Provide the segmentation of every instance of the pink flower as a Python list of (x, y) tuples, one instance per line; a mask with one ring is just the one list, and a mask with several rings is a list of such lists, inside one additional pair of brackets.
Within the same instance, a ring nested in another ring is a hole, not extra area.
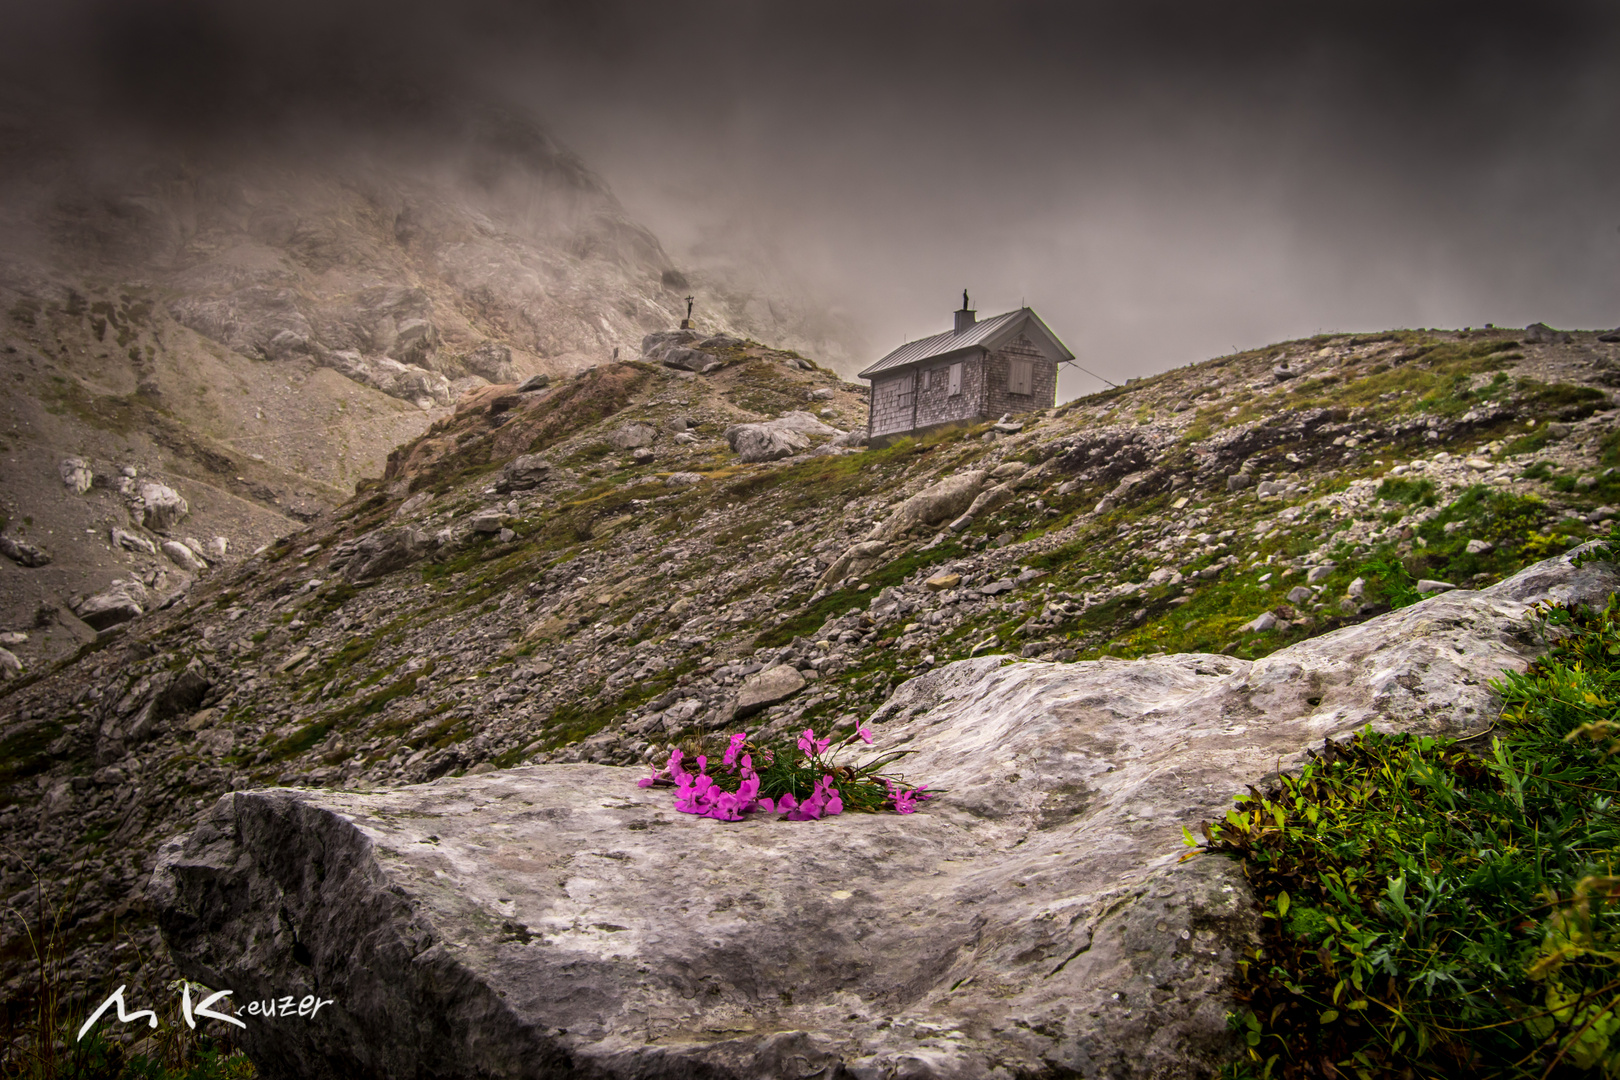
[(831, 743), (831, 736), (817, 740), (812, 729), (806, 728), (798, 740), (798, 747), (809, 758), (826, 752)]
[(730, 768), (735, 762), (747, 738), (746, 732), (739, 732), (731, 737), (729, 744), (724, 756), (724, 764)]
[(862, 740), (865, 744), (870, 745), (873, 741), (873, 735), (870, 729), (866, 727), (860, 727), (856, 733), (857, 737)]

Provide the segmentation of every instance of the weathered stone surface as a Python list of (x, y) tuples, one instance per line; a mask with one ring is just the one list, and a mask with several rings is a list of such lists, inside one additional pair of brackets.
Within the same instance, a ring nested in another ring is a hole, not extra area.
[(525, 379), (517, 388), (517, 393), (530, 393), (548, 388), (550, 384), (550, 376), (546, 374), (536, 374)]
[(165, 533), (187, 515), (189, 507), (185, 499), (171, 488), (162, 484), (149, 482), (140, 485), (140, 503), (141, 525), (155, 532)]
[(499, 533), (503, 527), (501, 512), (489, 511), (477, 514), (471, 520), (470, 524), (473, 531), (480, 534), (492, 534)]
[(25, 567), (33, 568), (48, 565), (51, 561), (50, 555), (42, 548), (32, 543), (5, 536), (0, 534), (0, 554)]
[(389, 395), (420, 404), (450, 405), (454, 399), (448, 378), (441, 374), (416, 365), (403, 363), (386, 356), (366, 356), (355, 350), (336, 350), (319, 354), (321, 363), (353, 380)]
[(676, 369), (697, 372), (712, 370), (722, 363), (716, 355), (697, 349), (677, 347), (664, 352), (659, 358), (664, 366)]
[(1246, 632), (1262, 632), (1270, 630), (1276, 627), (1279, 621), (1273, 613), (1268, 611), (1262, 613), (1249, 622), (1243, 625), (1242, 630)]
[(812, 444), (811, 435), (836, 436), (844, 433), (823, 423), (806, 412), (792, 411), (770, 421), (734, 425), (726, 430), (725, 435), (732, 450), (743, 460), (749, 462), (769, 461), (787, 457), (806, 449)]
[(464, 367), (471, 373), (487, 379), (492, 383), (503, 384), (512, 382), (514, 377), (512, 369), (510, 348), (495, 342), (484, 342), (470, 351), (463, 360)]
[(127, 551), (155, 555), (157, 551), (157, 547), (152, 541), (115, 526), (110, 529), (110, 539), (113, 545)]
[[(357, 581), (381, 576), (403, 568), (426, 556), (434, 546), (432, 538), (424, 531), (407, 527), (376, 530), (368, 534), (358, 543), (352, 555), (340, 566), (348, 580)], [(340, 561), (334, 557), (333, 566), (338, 567)]]
[(609, 444), (620, 450), (651, 446), (656, 441), (658, 433), (657, 428), (650, 424), (633, 422), (620, 426), (609, 433), (607, 440)]
[(1573, 337), (1567, 332), (1557, 330), (1541, 322), (1535, 322), (1526, 327), (1524, 333), (1524, 341), (1528, 343), (1543, 344), (1561, 344), (1570, 342)]
[(804, 677), (796, 668), (786, 664), (779, 664), (749, 677), (740, 687), (735, 708), (732, 715), (736, 719), (746, 718), (770, 706), (786, 700), (803, 689), (806, 684)]
[(200, 573), (207, 570), (207, 563), (186, 545), (178, 541), (172, 540), (164, 540), (161, 545), (162, 551), (173, 563), (182, 569), (192, 573)]
[(965, 470), (945, 478), (906, 500), (883, 522), (872, 530), (871, 539), (893, 540), (915, 526), (933, 526), (950, 520), (966, 511), (983, 487), (987, 473), (979, 470)]
[(514, 459), (503, 468), (495, 484), (498, 491), (525, 490), (532, 488), (551, 478), (553, 470), (551, 462), (540, 454), (525, 454)]
[(148, 601), (147, 591), (140, 583), (131, 581), (118, 583), (108, 590), (80, 601), (73, 609), (75, 615), (87, 625), (98, 631), (141, 616)]
[(882, 563), (890, 554), (890, 544), (884, 540), (867, 540), (850, 546), (828, 566), (818, 581), (818, 589), (832, 588), (847, 578), (857, 578), (863, 576)]
[(1306, 577), (1307, 584), (1316, 584), (1326, 579), (1337, 569), (1337, 563), (1329, 561), (1308, 569)]
[(94, 471), (91, 465), (86, 459), (79, 457), (67, 457), (59, 463), (59, 474), (65, 487), (77, 494), (85, 494), (92, 488), (95, 479)]
[(20, 660), (8, 649), (0, 647), (0, 681), (6, 680), (23, 673), (24, 668)]

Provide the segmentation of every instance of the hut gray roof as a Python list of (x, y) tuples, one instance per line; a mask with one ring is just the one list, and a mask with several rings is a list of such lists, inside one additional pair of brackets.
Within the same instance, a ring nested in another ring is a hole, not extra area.
[(857, 378), (868, 379), (878, 373), (907, 367), (978, 349), (992, 351), (1022, 331), (1027, 332), (1037, 344), (1045, 344), (1059, 360), (1071, 360), (1075, 357), (1030, 307), (1022, 308), (977, 322), (958, 331), (951, 331), (907, 343), (859, 373)]

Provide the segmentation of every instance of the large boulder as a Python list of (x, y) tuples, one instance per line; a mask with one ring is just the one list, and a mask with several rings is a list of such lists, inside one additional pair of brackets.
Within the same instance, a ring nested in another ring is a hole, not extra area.
[(850, 546), (830, 564), (817, 583), (817, 589), (831, 589), (847, 579), (863, 577), (893, 556), (889, 542), (884, 540), (867, 540)]
[(207, 570), (208, 566), (205, 560), (185, 544), (174, 540), (164, 540), (161, 545), (161, 549), (171, 562), (190, 573), (199, 574)]
[(511, 351), (509, 347), (492, 342), (484, 342), (473, 349), (463, 359), (463, 364), (469, 372), (484, 378), (495, 384), (507, 384), (515, 381), (511, 360)]
[(616, 449), (625, 450), (654, 445), (658, 435), (657, 428), (648, 423), (631, 422), (620, 426), (608, 434), (607, 441)]
[(90, 462), (81, 457), (74, 456), (63, 459), (59, 464), (59, 474), (64, 485), (75, 494), (86, 494), (95, 482), (94, 470)]
[(814, 442), (811, 436), (840, 436), (842, 432), (823, 423), (808, 413), (793, 410), (771, 421), (733, 425), (726, 430), (725, 435), (732, 450), (745, 462), (759, 462), (775, 460), (791, 456), (809, 448)]
[(143, 553), (149, 555), (156, 555), (157, 547), (152, 541), (113, 525), (110, 531), (110, 540), (113, 545), (131, 553)]
[(189, 513), (189, 507), (185, 499), (173, 489), (160, 483), (146, 482), (139, 486), (139, 509), (141, 524), (149, 530), (160, 533), (166, 533)]
[(19, 540), (8, 536), (0, 535), (0, 554), (24, 567), (36, 568), (47, 565), (52, 561), (50, 555), (42, 548), (30, 542)]
[(97, 631), (137, 618), (142, 615), (149, 600), (147, 590), (138, 581), (118, 582), (105, 591), (80, 600), (72, 605), (72, 611), (82, 622)]
[(1614, 565), (1542, 563), (1484, 592), (1455, 591), (1249, 662), (1211, 654), (1053, 664), (992, 656), (954, 663), (904, 684), (872, 719), (880, 747), (905, 747), (904, 773), (945, 790), (912, 816), (851, 814), (808, 824), (761, 818), (731, 824), (674, 813), (669, 792), (635, 786), (641, 771), (589, 765), (538, 766), (373, 793), (277, 790), (229, 793), (193, 831), (164, 845), (149, 892), (179, 972), (248, 1001), (312, 993), (336, 1003), (308, 1023), (253, 1021), (238, 1036), (266, 1080), (349, 1076), (731, 1078), (1208, 1076), (1239, 1049), (1226, 1025), (1230, 980), (1258, 942), (1258, 910), (1237, 863), (1211, 855), (1180, 863), (1182, 829), (1221, 815), (1244, 786), (1363, 726), (1457, 736), (1488, 729), (1501, 705), (1487, 681), (1504, 668), (1521, 670), (1537, 650), (1528, 607), (1546, 599), (1602, 604), (1620, 585)]
[(675, 369), (702, 373), (712, 371), (721, 366), (722, 362), (718, 356), (696, 349), (678, 347), (667, 350), (660, 355), (659, 359), (664, 366)]
[(366, 535), (340, 557), (334, 554), (331, 564), (334, 569), (340, 569), (351, 582), (380, 577), (404, 568), (427, 556), (435, 546), (433, 537), (425, 531), (406, 526), (376, 530)]
[(540, 454), (524, 454), (514, 459), (504, 467), (495, 482), (496, 490), (503, 493), (514, 490), (529, 490), (552, 477), (552, 463)]
[(966, 511), (985, 484), (987, 473), (979, 470), (964, 470), (941, 480), (906, 500), (884, 521), (873, 529), (869, 539), (893, 540), (916, 526), (932, 526), (947, 522)]
[(801, 691), (806, 686), (806, 680), (795, 667), (785, 664), (778, 664), (750, 676), (740, 687), (736, 704), (732, 715), (734, 719), (741, 719), (752, 715), (770, 706), (786, 700)]

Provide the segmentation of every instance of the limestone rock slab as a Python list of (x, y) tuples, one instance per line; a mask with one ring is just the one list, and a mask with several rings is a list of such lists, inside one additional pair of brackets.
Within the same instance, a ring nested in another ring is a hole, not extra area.
[(776, 460), (790, 456), (810, 447), (813, 441), (810, 436), (840, 436), (842, 432), (823, 423), (806, 412), (792, 411), (770, 421), (734, 425), (726, 430), (725, 435), (732, 450), (745, 462), (758, 462)]
[(803, 689), (807, 681), (796, 668), (787, 664), (778, 664), (749, 677), (740, 688), (733, 718), (741, 719), (752, 715), (769, 706), (786, 700)]
[(1481, 592), (1456, 590), (1250, 662), (1212, 654), (1055, 664), (990, 656), (954, 663), (904, 684), (872, 719), (881, 748), (908, 748), (905, 771), (948, 791), (912, 816), (848, 814), (816, 823), (718, 822), (674, 813), (668, 792), (634, 786), (639, 771), (592, 765), (541, 765), (374, 793), (274, 790), (227, 794), (195, 830), (164, 845), (150, 891), (180, 972), (245, 999), (312, 992), (337, 1001), (320, 1024), (250, 1026), (240, 1037), (266, 1080), (384, 1075), (782, 1078), (1186, 1077), (1210, 1074), (1234, 1049), (1224, 1023), (1229, 978), (1258, 930), (1251, 897), (1235, 863), (1210, 855), (1179, 864), (1181, 828), (1223, 813), (1235, 792), (1359, 726), (1464, 735), (1487, 727), (1498, 704), (1486, 681), (1539, 651), (1526, 609), (1544, 599), (1602, 603), (1620, 584), (1615, 567), (1556, 559)]
[(164, 534), (188, 514), (189, 507), (185, 499), (177, 492), (166, 485), (150, 482), (140, 485), (140, 511), (141, 525), (152, 531)]

